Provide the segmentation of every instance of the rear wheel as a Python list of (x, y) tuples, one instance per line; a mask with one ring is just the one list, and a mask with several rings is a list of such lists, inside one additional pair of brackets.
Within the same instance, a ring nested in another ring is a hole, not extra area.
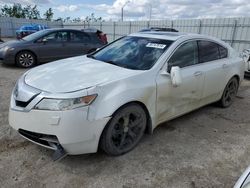
[(36, 58), (34, 54), (28, 51), (23, 51), (19, 53), (18, 54), (16, 57), (16, 64), (20, 67), (24, 68), (28, 68), (33, 67), (36, 63)]
[(233, 102), (237, 94), (238, 89), (239, 85), (239, 83), (237, 79), (238, 78), (233, 77), (228, 83), (225, 88), (221, 99), (220, 99), (219, 103), (221, 107), (226, 108), (230, 106)]
[(103, 133), (101, 137), (100, 147), (107, 153), (111, 155), (121, 155), (131, 150), (137, 145), (144, 134), (146, 128), (147, 120), (146, 114), (144, 110), (140, 105), (136, 104), (131, 104), (122, 108), (115, 113), (113, 117), (110, 121), (105, 128)]

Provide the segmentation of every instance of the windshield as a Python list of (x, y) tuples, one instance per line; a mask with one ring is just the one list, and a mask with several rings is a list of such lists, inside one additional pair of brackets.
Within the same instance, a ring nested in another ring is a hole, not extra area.
[(37, 32), (36, 32), (27, 36), (23, 38), (22, 39), (26, 41), (31, 41), (36, 40), (40, 38), (49, 32), (49, 30), (42, 30)]
[(93, 58), (104, 62), (131, 69), (142, 70), (147, 70), (151, 68), (156, 62), (159, 58), (166, 50), (171, 45), (173, 41), (152, 38), (136, 37), (132, 36), (128, 36), (118, 40), (104, 48), (98, 51), (91, 56)]

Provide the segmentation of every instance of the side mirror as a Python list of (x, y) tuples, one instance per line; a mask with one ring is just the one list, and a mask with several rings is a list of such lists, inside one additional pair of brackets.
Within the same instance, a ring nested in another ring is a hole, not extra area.
[(45, 44), (46, 43), (49, 41), (45, 38), (43, 38), (41, 42)]
[(180, 69), (181, 68), (177, 66), (173, 66), (171, 69), (170, 75), (172, 84), (174, 87), (177, 87), (181, 85), (182, 81), (181, 73)]

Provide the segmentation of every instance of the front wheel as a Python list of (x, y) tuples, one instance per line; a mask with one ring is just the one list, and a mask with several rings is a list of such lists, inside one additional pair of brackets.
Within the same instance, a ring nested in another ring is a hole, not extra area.
[(220, 99), (219, 103), (221, 107), (226, 108), (230, 106), (233, 102), (237, 94), (238, 89), (239, 85), (239, 83), (237, 79), (238, 78), (233, 77), (228, 83), (225, 88), (221, 99)]
[(28, 51), (24, 51), (19, 53), (18, 54), (16, 57), (16, 64), (20, 67), (24, 68), (28, 68), (33, 67), (36, 63), (36, 58), (34, 54)]
[(105, 128), (103, 133), (101, 137), (100, 145), (101, 149), (105, 151), (107, 154), (114, 155), (121, 155), (131, 150), (137, 145), (144, 134), (146, 127), (147, 122), (147, 118), (146, 114), (144, 110), (140, 105), (136, 104), (131, 104), (129, 105), (124, 107), (117, 111), (112, 118)]

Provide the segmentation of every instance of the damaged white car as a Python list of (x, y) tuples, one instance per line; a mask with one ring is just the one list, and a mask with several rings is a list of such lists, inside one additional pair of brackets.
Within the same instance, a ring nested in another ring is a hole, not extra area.
[(245, 63), (245, 75), (246, 77), (250, 77), (250, 49), (245, 49), (242, 54), (243, 59)]
[(89, 55), (71, 58), (40, 66), (28, 71), (18, 80), (12, 94), (9, 115), (9, 124), (25, 138), (39, 145), (56, 150), (54, 157), (56, 160), (66, 154), (79, 154), (96, 152), (99, 148), (111, 155), (121, 155), (133, 149), (139, 142), (145, 132), (150, 133), (161, 123), (174, 118), (211, 103), (218, 102), (223, 108), (231, 105), (236, 95), (239, 86), (243, 78), (244, 70), (244, 62), (229, 45), (215, 38), (194, 34), (159, 32), (145, 32), (128, 35)]

